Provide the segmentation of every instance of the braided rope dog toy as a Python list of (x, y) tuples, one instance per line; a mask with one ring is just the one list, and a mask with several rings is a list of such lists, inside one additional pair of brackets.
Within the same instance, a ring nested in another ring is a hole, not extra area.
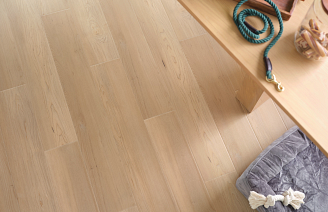
[(305, 194), (301, 192), (297, 191), (294, 191), (294, 190), (290, 188), (281, 195), (268, 195), (266, 198), (265, 196), (254, 191), (251, 191), (248, 199), (250, 205), (252, 209), (255, 209), (263, 205), (265, 208), (269, 208), (269, 206), (274, 206), (277, 201), (281, 201), (285, 207), (286, 206), (290, 205), (295, 209), (299, 209), (304, 202)]
[[(244, 38), (248, 41), (252, 43), (259, 44), (264, 43), (272, 39), (274, 35), (274, 26), (270, 18), (262, 13), (261, 13), (254, 9), (243, 9), (237, 16), (237, 12), (241, 5), (249, 0), (241, 0), (236, 6), (233, 13), (233, 19), (240, 32)], [(272, 65), (271, 61), (268, 57), (268, 54), (271, 48), (274, 46), (281, 36), (283, 32), (283, 22), (280, 11), (274, 3), (270, 0), (264, 0), (269, 3), (276, 12), (280, 27), (280, 30), (276, 37), (272, 40), (265, 50), (263, 55), (266, 67), (266, 80), (277, 85), (277, 90), (281, 92), (284, 88), (281, 83), (277, 81), (275, 76), (272, 72)], [(249, 16), (257, 16), (263, 20), (264, 26), (262, 30), (258, 30), (253, 27), (247, 22), (244, 20)], [(267, 31), (267, 30), (270, 25), (270, 34), (266, 38), (260, 39), (260, 35)]]

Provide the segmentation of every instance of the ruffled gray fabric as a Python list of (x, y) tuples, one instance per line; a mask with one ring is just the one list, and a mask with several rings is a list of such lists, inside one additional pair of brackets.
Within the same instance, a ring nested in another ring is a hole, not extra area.
[(276, 205), (267, 209), (262, 206), (256, 210), (263, 212), (328, 212), (328, 159), (309, 139), (298, 127), (293, 127), (281, 137), (275, 141), (259, 155), (255, 161), (249, 166), (237, 181), (236, 186), (243, 195), (248, 198), (251, 190), (266, 196), (270, 194), (275, 195), (281, 194), (290, 188), (296, 191), (302, 191), (305, 195), (304, 203), (300, 209), (296, 210), (289, 206), (285, 207), (281, 202), (277, 202)]

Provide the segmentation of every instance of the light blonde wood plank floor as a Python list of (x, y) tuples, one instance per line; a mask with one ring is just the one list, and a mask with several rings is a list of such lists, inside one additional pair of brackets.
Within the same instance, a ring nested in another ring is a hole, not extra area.
[(141, 28), (133, 9), (128, 1), (114, 0), (99, 0), (102, 6), (105, 16), (113, 35), (121, 59), (137, 100), (144, 119), (152, 117), (172, 110), (166, 87), (163, 81), (159, 68), (155, 63), (154, 59)]
[[(16, 197), (17, 193), (16, 189), (14, 185), (11, 172), (10, 167), (8, 164), (8, 160), (6, 151), (2, 143), (0, 145), (0, 177), (1, 175), (0, 182), (0, 211), (7, 211), (14, 212), (19, 211), (19, 205), (18, 201)], [(0, 140), (3, 141), (3, 137), (0, 133)]]
[(102, 102), (101, 94), (98, 90), (93, 80), (91, 70), (87, 62), (83, 51), (82, 44), (78, 37), (79, 29), (75, 23), (70, 10), (66, 10), (43, 17), (44, 24), (52, 50), (56, 63), (57, 70), (61, 79), (67, 102), (71, 112), (73, 122), (77, 133), (78, 141), (81, 146), (82, 152), (84, 156), (88, 173), (101, 211), (118, 211), (130, 207), (134, 205), (134, 200), (131, 189), (128, 182), (128, 178), (125, 173), (125, 159), (122, 153), (122, 142), (116, 142), (115, 133), (112, 132), (111, 117), (107, 116), (107, 111)]
[(17, 50), (17, 46), (11, 27), (10, 22), (8, 18), (6, 9), (3, 1), (0, 1), (0, 46), (2, 46), (0, 53), (0, 75), (1, 73), (0, 82), (0, 91), (24, 84), (24, 75), (20, 57)]
[(136, 201), (141, 211), (178, 211), (174, 203), (174, 197), (171, 195), (170, 190), (163, 175), (156, 153), (151, 141), (130, 85), (122, 64), (120, 60), (116, 60), (111, 62), (99, 65), (94, 67), (93, 73), (96, 79), (96, 83), (102, 96), (103, 102), (106, 106), (107, 110), (111, 110), (111, 115), (112, 121), (118, 124), (119, 130), (122, 134), (123, 138), (122, 142), (127, 152), (128, 161), (130, 168), (129, 179), (134, 178), (131, 183)]
[(205, 186), (201, 177), (198, 172), (197, 167), (189, 149), (181, 128), (177, 118), (175, 112), (171, 112), (152, 118), (145, 121), (148, 130), (151, 137), (164, 173), (172, 190), (173, 194), (176, 199), (180, 211), (190, 212), (197, 211), (215, 211), (211, 207)]
[(4, 211), (24, 211), (28, 212), (39, 211), (56, 211), (58, 207), (53, 200), (53, 191), (50, 186), (50, 180), (44, 154), (45, 149), (40, 134), (40, 129), (35, 116), (35, 112), (31, 108), (31, 96), (27, 87), (24, 85), (0, 93), (0, 127), (1, 141), (7, 156), (8, 164), (12, 178), (15, 195), (19, 205), (19, 210), (14, 207), (5, 209)]
[[(170, 100), (173, 104), (173, 108), (177, 111), (179, 119), (183, 123), (182, 128), (193, 153), (197, 164), (204, 179), (208, 180), (230, 172), (234, 170), (231, 160), (221, 138), (209, 109), (201, 92), (178, 40), (166, 14), (163, 6), (160, 0), (151, 0), (153, 1), (132, 2), (135, 11), (155, 59), (155, 61), (163, 74), (162, 79), (168, 86), (171, 99)], [(150, 22), (146, 20), (155, 20)]]
[(223, 212), (227, 211), (230, 212), (256, 212), (248, 206), (248, 202), (235, 186), (235, 183), (239, 175), (235, 172), (225, 175), (211, 181), (206, 182), (206, 186), (207, 186), (213, 203), (216, 211)]
[(172, 25), (179, 40), (184, 40), (201, 35), (206, 33), (205, 29), (191, 16), (178, 1), (174, 0), (162, 0), (162, 2), (166, 10), (167, 14), (170, 19)]
[(55, 194), (55, 198), (57, 205), (61, 207), (61, 212), (99, 212), (88, 178), (83, 161), (78, 143), (74, 142), (69, 144), (53, 149), (46, 151), (45, 154), (49, 168), (50, 172), (50, 176), (53, 180), (53, 189)]
[[(257, 139), (243, 109), (234, 95), (235, 93), (229, 78), (225, 71), (227, 66), (234, 62), (231, 58), (228, 60), (222, 60), (218, 61), (219, 55), (217, 55), (213, 48), (222, 48), (219, 46), (213, 46), (210, 41), (212, 38), (207, 34), (181, 42), (184, 49), (190, 65), (207, 101), (209, 107), (225, 144), (233, 161), (237, 171), (241, 174), (256, 156), (261, 152), (261, 148)], [(242, 140), (247, 140), (248, 142), (242, 142)]]
[(16, 46), (10, 46), (13, 52), (17, 47), (24, 71), (24, 79), (28, 89), (31, 91), (31, 107), (32, 107), (40, 128), (40, 132), (45, 149), (50, 149), (68, 143), (76, 141), (77, 139), (73, 124), (70, 115), (55, 65), (49, 46), (41, 18), (38, 12), (38, 7), (34, 4), (34, 0), (29, 1), (23, 0), (15, 0), (11, 1), (3, 1), (16, 43)]
[(69, 5), (72, 12), (72, 17), (77, 20), (74, 22), (80, 27), (79, 32), (79, 36), (81, 40), (83, 49), (87, 60), (90, 65), (94, 65), (106, 62), (115, 59), (119, 58), (117, 50), (111, 33), (108, 27), (107, 23), (100, 5), (98, 0), (69, 0)]
[(235, 187), (235, 181), (256, 156), (273, 141), (295, 124), (270, 99), (249, 115), (235, 97), (235, 93), (239, 88), (245, 75), (242, 70), (224, 50), (206, 32), (176, 0), (146, 0), (140, 1), (118, 0), (12, 0), (0, 2), (0, 113), (0, 210), (8, 212), (61, 212), (65, 211), (134, 212), (214, 211), (221, 212), (251, 211), (247, 201)]

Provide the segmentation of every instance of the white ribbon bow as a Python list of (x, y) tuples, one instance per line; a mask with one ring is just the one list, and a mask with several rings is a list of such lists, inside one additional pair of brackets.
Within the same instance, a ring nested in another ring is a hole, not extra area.
[(252, 209), (255, 209), (260, 206), (264, 205), (265, 208), (268, 208), (270, 206), (274, 206), (276, 201), (282, 201), (285, 206), (289, 205), (289, 204), (295, 209), (299, 209), (304, 202), (303, 199), (305, 198), (305, 194), (301, 192), (297, 191), (293, 191), (290, 187), (288, 190), (283, 193), (283, 195), (268, 195), (266, 198), (265, 196), (254, 191), (251, 191), (248, 199), (250, 205)]

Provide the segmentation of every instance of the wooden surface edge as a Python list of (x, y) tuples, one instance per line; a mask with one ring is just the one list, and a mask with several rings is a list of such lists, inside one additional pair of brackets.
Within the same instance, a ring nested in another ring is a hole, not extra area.
[[(275, 11), (268, 2), (263, 2), (257, 1), (257, 4), (254, 4), (254, 2), (245, 2), (245, 6), (246, 5), (253, 8), (254, 9), (258, 10), (262, 13), (263, 12), (271, 15), (276, 16), (276, 12)], [(279, 10), (281, 14), (281, 16), (284, 21), (288, 21), (291, 17), (295, 6), (298, 1), (299, 0), (294, 0), (293, 5), (290, 10), (291, 11), (284, 10), (278, 7)], [(233, 1), (240, 2), (240, 0), (239, 0), (235, 0)], [(262, 8), (258, 5), (262, 5), (263, 8)]]

